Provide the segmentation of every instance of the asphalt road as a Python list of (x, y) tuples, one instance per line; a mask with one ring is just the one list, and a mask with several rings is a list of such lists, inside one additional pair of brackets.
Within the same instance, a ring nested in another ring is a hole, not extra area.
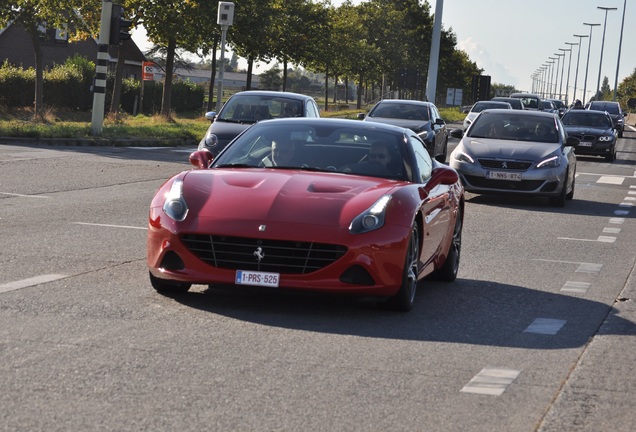
[(1, 431), (425, 431), (632, 431), (636, 403), (636, 278), (634, 274), (636, 227), (636, 132), (631, 130), (619, 142), (618, 160), (613, 165), (599, 158), (579, 158), (574, 200), (555, 210), (544, 201), (468, 195), (459, 279), (451, 284), (425, 281), (419, 288), (414, 309), (407, 314), (379, 310), (371, 303), (336, 297), (222, 290), (196, 286), (185, 296), (170, 298), (156, 294), (149, 284), (145, 262), (145, 231), (149, 201), (163, 180), (185, 168), (189, 149), (0, 145), (0, 407)]

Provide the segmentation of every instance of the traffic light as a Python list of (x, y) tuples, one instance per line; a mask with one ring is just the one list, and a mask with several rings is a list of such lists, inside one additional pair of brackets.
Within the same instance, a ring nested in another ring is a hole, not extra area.
[(132, 25), (132, 21), (123, 18), (124, 10), (122, 6), (114, 3), (112, 5), (112, 10), (110, 28), (110, 32), (109, 45), (117, 45), (126, 40), (130, 40), (131, 38), (130, 30)]

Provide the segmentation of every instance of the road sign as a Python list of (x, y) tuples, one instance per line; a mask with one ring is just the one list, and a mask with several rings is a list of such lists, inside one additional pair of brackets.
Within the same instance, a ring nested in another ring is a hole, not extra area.
[(143, 62), (142, 65), (142, 80), (146, 81), (147, 80), (154, 80), (154, 74), (155, 70), (153, 62)]

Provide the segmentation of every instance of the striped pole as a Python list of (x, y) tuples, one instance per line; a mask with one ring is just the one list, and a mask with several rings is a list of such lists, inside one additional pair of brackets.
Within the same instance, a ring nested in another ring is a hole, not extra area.
[(100, 29), (98, 44), (98, 50), (96, 68), (96, 72), (93, 89), (93, 103), (91, 129), (91, 134), (99, 136), (102, 132), (104, 113), (105, 94), (108, 65), (108, 53), (110, 34), (110, 28), (112, 12), (112, 0), (103, 0), (102, 5)]

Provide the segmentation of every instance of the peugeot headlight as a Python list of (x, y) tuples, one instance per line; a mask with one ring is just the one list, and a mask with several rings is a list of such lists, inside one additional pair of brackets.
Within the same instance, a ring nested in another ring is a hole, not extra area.
[(166, 199), (163, 206), (163, 210), (167, 216), (176, 221), (182, 221), (186, 218), (188, 211), (188, 207), (183, 197), (183, 181), (179, 179), (174, 181), (169, 191), (166, 196)]
[(560, 166), (561, 161), (559, 156), (555, 155), (543, 160), (537, 164), (537, 168), (554, 168)]
[(382, 227), (385, 221), (386, 211), (388, 204), (392, 197), (388, 195), (384, 195), (379, 199), (369, 208), (354, 218), (349, 227), (350, 233), (357, 234), (369, 232)]
[(458, 150), (457, 150), (451, 154), (453, 155), (453, 156), (456, 161), (469, 163), (472, 164), (475, 162), (473, 158), (468, 154), (462, 151)]
[(599, 142), (607, 142), (612, 141), (614, 137), (612, 136), (606, 135), (602, 135), (604, 136), (600, 136), (598, 139)]

